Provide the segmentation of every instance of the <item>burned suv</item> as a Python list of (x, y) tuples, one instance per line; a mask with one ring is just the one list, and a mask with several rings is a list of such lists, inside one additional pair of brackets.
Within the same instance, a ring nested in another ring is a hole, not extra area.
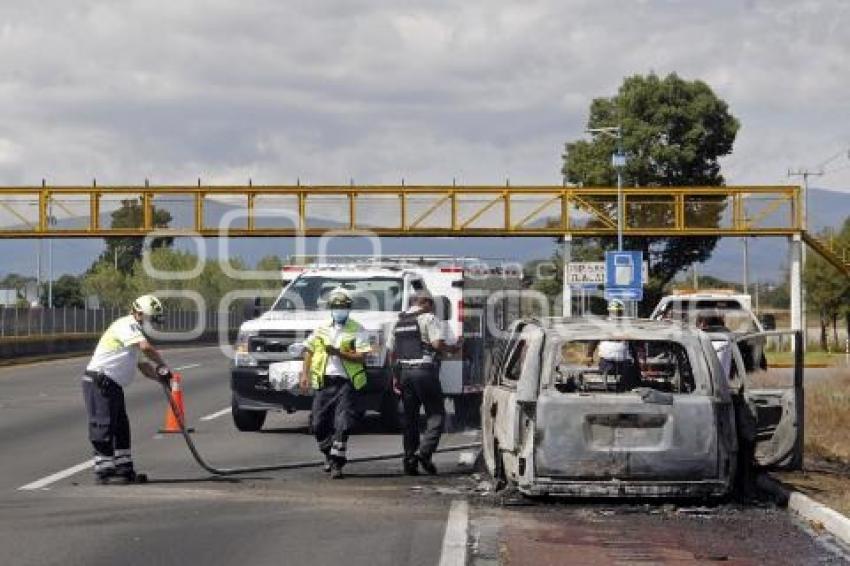
[[(798, 464), (802, 375), (800, 371), (766, 376), (760, 368), (746, 369), (736, 342), (670, 321), (559, 319), (517, 321), (501, 344), (484, 393), (482, 410), (484, 458), (491, 475), (529, 495), (672, 497), (720, 497), (729, 493), (735, 480), (738, 445), (733, 394), (742, 396), (756, 417), (756, 461), (765, 464)], [(722, 364), (711, 339), (725, 340), (734, 353), (735, 375), (744, 379), (744, 387), (730, 387), (730, 373)], [(617, 351), (622, 357), (615, 363), (597, 358)]]

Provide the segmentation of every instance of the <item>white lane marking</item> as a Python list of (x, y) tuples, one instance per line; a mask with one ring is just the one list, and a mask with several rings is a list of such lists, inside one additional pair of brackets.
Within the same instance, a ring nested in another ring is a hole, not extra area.
[(231, 407), (226, 407), (216, 412), (205, 416), (200, 418), (201, 421), (209, 421), (215, 419), (224, 415), (231, 411)]
[(94, 466), (94, 460), (89, 460), (76, 465), (33, 482), (18, 488), (18, 490), (35, 490), (44, 489), (48, 486), (56, 482), (76, 474)]
[(172, 368), (176, 371), (179, 371), (189, 369), (200, 367), (202, 365), (199, 363), (195, 363), (193, 364), (189, 364), (182, 366), (174, 368)]
[(465, 566), (467, 558), (468, 518), (468, 503), (464, 500), (456, 500), (451, 503), (441, 550), (439, 566)]

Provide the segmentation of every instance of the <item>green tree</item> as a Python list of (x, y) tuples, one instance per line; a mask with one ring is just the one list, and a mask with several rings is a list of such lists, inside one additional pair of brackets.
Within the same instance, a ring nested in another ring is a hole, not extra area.
[[(162, 278), (152, 278), (142, 267), (138, 260), (131, 270), (127, 285), (133, 295), (155, 293), (159, 290), (179, 291), (187, 290), (199, 293), (205, 302), (207, 309), (218, 307), (221, 300), (228, 292), (238, 289), (251, 288), (257, 284), (253, 281), (232, 278), (223, 270), (219, 261), (205, 261), (198, 276), (187, 280), (167, 277), (168, 273), (191, 271), (197, 265), (198, 257), (188, 252), (166, 248), (152, 249), (149, 257), (152, 267), (166, 275)], [(163, 301), (167, 308), (196, 309), (195, 303), (189, 298), (167, 298)], [(228, 262), (233, 270), (242, 271), (248, 269), (241, 259), (232, 259)]]
[[(850, 302), (850, 280), (819, 255), (813, 253), (808, 255), (803, 278), (806, 290), (807, 305), (810, 310), (814, 310), (817, 314), (820, 326), (820, 341), (822, 349), (827, 350), (829, 345), (828, 329), (832, 325), (833, 335), (833, 340), (837, 345), (838, 341), (837, 330), (838, 320), (841, 315), (848, 317), (848, 302)], [(848, 217), (839, 233), (835, 238), (836, 248), (850, 247), (850, 219)], [(819, 237), (824, 238), (829, 236), (829, 232), (822, 232)], [(850, 319), (847, 319), (848, 331), (850, 333)]]
[(284, 264), (283, 260), (277, 255), (269, 255), (262, 258), (256, 263), (256, 271), (273, 272), (278, 273), (278, 277), (274, 279), (266, 279), (254, 282), (257, 289), (267, 289), (278, 290), (282, 288), (282, 280), (280, 277), (281, 269)]
[(128, 278), (126, 274), (115, 268), (112, 262), (105, 261), (95, 263), (83, 277), (81, 289), (84, 296), (97, 296), (102, 306), (124, 308), (128, 308), (132, 300), (132, 293), (128, 285)]
[[(95, 263), (104, 261), (111, 262), (124, 274), (129, 274), (135, 262), (142, 257), (144, 237), (131, 236), (133, 237), (105, 237), (106, 249)], [(112, 212), (110, 227), (115, 228), (141, 228), (144, 224), (144, 213), (142, 203), (137, 199), (127, 199), (122, 201), (121, 207)], [(167, 228), (172, 219), (171, 214), (166, 210), (152, 207), (152, 225), (156, 228)], [(151, 239), (151, 248), (172, 247), (174, 238), (169, 237)]]
[(36, 281), (35, 277), (20, 275), (16, 273), (10, 273), (0, 280), (0, 288), (11, 289), (16, 290), (19, 298), (24, 298), (24, 295), (27, 285)]
[(82, 282), (80, 278), (72, 275), (62, 275), (53, 284), (53, 307), (83, 308), (85, 304), (84, 296), (82, 290)]
[[(623, 173), (624, 185), (644, 187), (677, 186), (719, 186), (724, 184), (718, 159), (730, 153), (740, 124), (722, 101), (705, 82), (683, 80), (674, 73), (662, 78), (654, 74), (626, 78), (615, 96), (596, 98), (591, 102), (587, 128), (620, 126), (622, 130), (622, 148), (629, 157)], [(717, 237), (654, 237), (650, 238), (625, 238), (625, 249), (642, 250), (650, 262), (650, 276), (641, 310), (645, 314), (654, 307), (666, 284), (688, 265), (708, 259), (716, 246)], [(583, 186), (616, 186), (616, 173), (610, 165), (617, 141), (601, 134), (591, 141), (579, 140), (567, 144), (562, 171), (566, 181)], [(629, 225), (673, 225), (673, 204), (659, 199), (646, 198), (642, 204), (626, 211)], [(690, 226), (711, 227), (719, 225), (725, 208), (722, 198), (689, 204), (686, 210), (686, 220)], [(594, 204), (616, 219), (616, 200), (600, 198)], [(616, 244), (613, 238), (600, 238), (601, 246), (611, 250)], [(599, 222), (591, 220), (591, 225), (600, 226)]]

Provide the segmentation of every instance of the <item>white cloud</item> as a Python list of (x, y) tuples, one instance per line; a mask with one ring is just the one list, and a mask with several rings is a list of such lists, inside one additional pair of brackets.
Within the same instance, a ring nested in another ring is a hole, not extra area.
[[(199, 176), (211, 182), (292, 182), (298, 177), (306, 183), (365, 182), (471, 182), (558, 183), (562, 142), (581, 135), (591, 98), (613, 94), (624, 76), (652, 71), (705, 79), (743, 122), (734, 155), (724, 162), (729, 183), (776, 183), (789, 166), (813, 165), (850, 143), (846, 55), (850, 50), (850, 6), (844, 0), (695, 2), (659, 0), (632, 2), (580, 0), (514, 3), (502, 1), (362, 2), (149, 0), (3, 3), (0, 13), (0, 184), (34, 183), (45, 177), (58, 184), (87, 183), (95, 176), (103, 183), (192, 182)], [(850, 169), (820, 179), (822, 186), (850, 187)]]

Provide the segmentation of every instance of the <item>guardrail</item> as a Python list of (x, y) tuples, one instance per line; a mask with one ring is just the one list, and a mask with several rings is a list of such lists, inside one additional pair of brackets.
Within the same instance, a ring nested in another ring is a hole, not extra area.
[[(127, 313), (126, 309), (116, 307), (95, 309), (56, 308), (0, 307), (0, 338), (10, 338), (66, 335), (79, 334), (98, 334), (106, 330), (110, 323)], [(207, 333), (218, 331), (220, 319), (223, 315), (213, 308), (203, 313), (190, 310), (172, 309), (165, 312), (164, 323), (156, 329), (160, 331), (174, 333), (198, 330)], [(228, 331), (235, 329), (244, 321), (244, 313), (239, 309), (232, 309), (225, 314)]]

